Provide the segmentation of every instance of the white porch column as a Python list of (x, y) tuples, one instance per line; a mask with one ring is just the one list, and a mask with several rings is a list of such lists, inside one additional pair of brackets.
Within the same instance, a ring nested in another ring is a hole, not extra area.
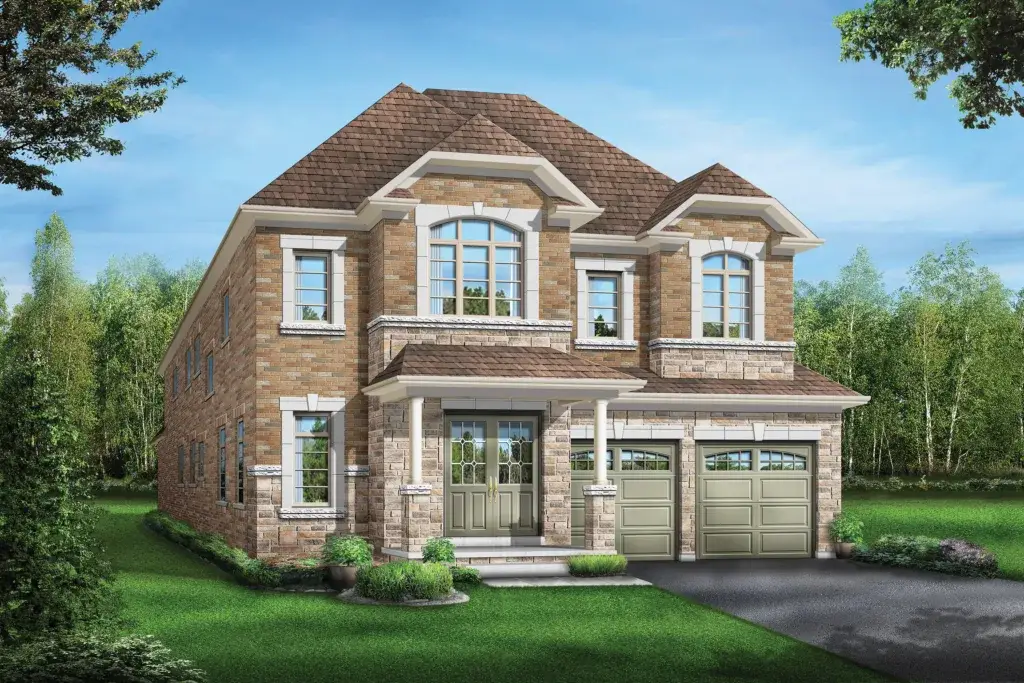
[(594, 405), (594, 438), (595, 460), (595, 484), (604, 485), (608, 483), (606, 458), (607, 444), (607, 417), (608, 399), (597, 399)]
[(410, 397), (409, 402), (410, 413), (409, 418), (410, 460), (410, 475), (409, 484), (422, 484), (422, 459), (423, 437), (422, 421), (424, 397)]

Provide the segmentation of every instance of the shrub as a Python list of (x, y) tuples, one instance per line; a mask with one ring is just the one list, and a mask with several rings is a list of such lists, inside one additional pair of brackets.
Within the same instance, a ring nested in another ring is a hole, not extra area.
[(9, 683), (60, 683), (73, 681), (79, 683), (134, 683), (140, 681), (151, 683), (204, 683), (207, 679), (205, 673), (187, 660), (174, 658), (162, 644), (150, 637), (131, 636), (107, 642), (95, 636), (67, 636), (54, 640), (38, 640), (14, 648), (0, 648), (0, 669), (3, 673), (3, 680)]
[(276, 587), (282, 585), (286, 576), (290, 579), (295, 579), (294, 572), (288, 573), (259, 559), (249, 557), (244, 550), (229, 545), (221, 535), (198, 532), (186, 523), (172, 517), (164, 511), (154, 510), (144, 515), (144, 524), (154, 531), (187, 548), (226, 571), (239, 581), (248, 585), (260, 587)]
[(850, 513), (840, 512), (833, 519), (830, 525), (830, 537), (833, 542), (838, 543), (861, 543), (863, 540), (863, 530), (864, 526), (863, 522)]
[(479, 571), (475, 568), (462, 566), (450, 566), (453, 583), (470, 586), (480, 585), (482, 581)]
[(929, 537), (889, 535), (880, 538), (870, 546), (858, 546), (854, 559), (867, 562), (968, 576), (994, 577), (998, 574), (997, 560), (993, 554), (980, 546), (961, 539), (951, 539), (941, 540)]
[(623, 574), (627, 566), (627, 558), (622, 555), (576, 555), (568, 558), (569, 571), (572, 576), (587, 577), (609, 576)]
[(322, 560), (325, 565), (361, 566), (371, 564), (373, 560), (372, 545), (362, 537), (352, 535), (346, 536), (332, 536), (328, 538), (322, 550)]
[(428, 539), (423, 549), (423, 562), (435, 562), (455, 564), (455, 548), (454, 544), (450, 539), (442, 537)]
[(843, 490), (884, 491), (895, 492), (916, 490), (953, 491), (1024, 491), (1024, 478), (983, 478), (977, 477), (964, 480), (938, 480), (930, 481), (923, 477), (919, 480), (913, 481), (906, 481), (896, 477), (891, 477), (887, 479), (872, 479), (854, 475), (843, 479)]
[(359, 595), (376, 600), (398, 602), (414, 599), (430, 600), (444, 597), (452, 591), (452, 573), (448, 566), (438, 563), (390, 562), (382, 565), (361, 567), (358, 572), (355, 590)]

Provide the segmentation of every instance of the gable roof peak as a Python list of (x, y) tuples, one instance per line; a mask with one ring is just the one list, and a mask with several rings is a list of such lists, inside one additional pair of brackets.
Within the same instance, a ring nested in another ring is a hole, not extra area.
[(508, 156), (540, 156), (536, 151), (480, 113), (476, 113), (461, 126), (434, 147), (435, 151), (441, 151), (499, 155)]

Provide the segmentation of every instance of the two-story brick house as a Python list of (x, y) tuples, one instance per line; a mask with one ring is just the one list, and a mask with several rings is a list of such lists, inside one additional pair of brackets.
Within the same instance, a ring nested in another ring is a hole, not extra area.
[(401, 84), (239, 207), (159, 368), (166, 380), (165, 426), (159, 440), (159, 507), (260, 557), (313, 554), (329, 533), (365, 534), (381, 557), (416, 557), (427, 537), (452, 536), (469, 562), (547, 562), (577, 551), (622, 552), (634, 559), (831, 556), (826, 527), (840, 505), (840, 431), (842, 410), (869, 400), (793, 362), (793, 257), (823, 243), (778, 201), (717, 163), (678, 183), (523, 95), (414, 89)]

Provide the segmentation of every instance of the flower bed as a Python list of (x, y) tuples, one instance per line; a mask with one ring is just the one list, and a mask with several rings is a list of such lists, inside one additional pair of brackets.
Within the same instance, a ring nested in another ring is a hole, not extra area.
[(961, 539), (939, 539), (923, 536), (910, 536), (888, 535), (880, 538), (870, 546), (858, 545), (853, 558), (860, 561), (959, 575), (991, 578), (999, 575), (998, 564), (994, 555), (983, 547)]

